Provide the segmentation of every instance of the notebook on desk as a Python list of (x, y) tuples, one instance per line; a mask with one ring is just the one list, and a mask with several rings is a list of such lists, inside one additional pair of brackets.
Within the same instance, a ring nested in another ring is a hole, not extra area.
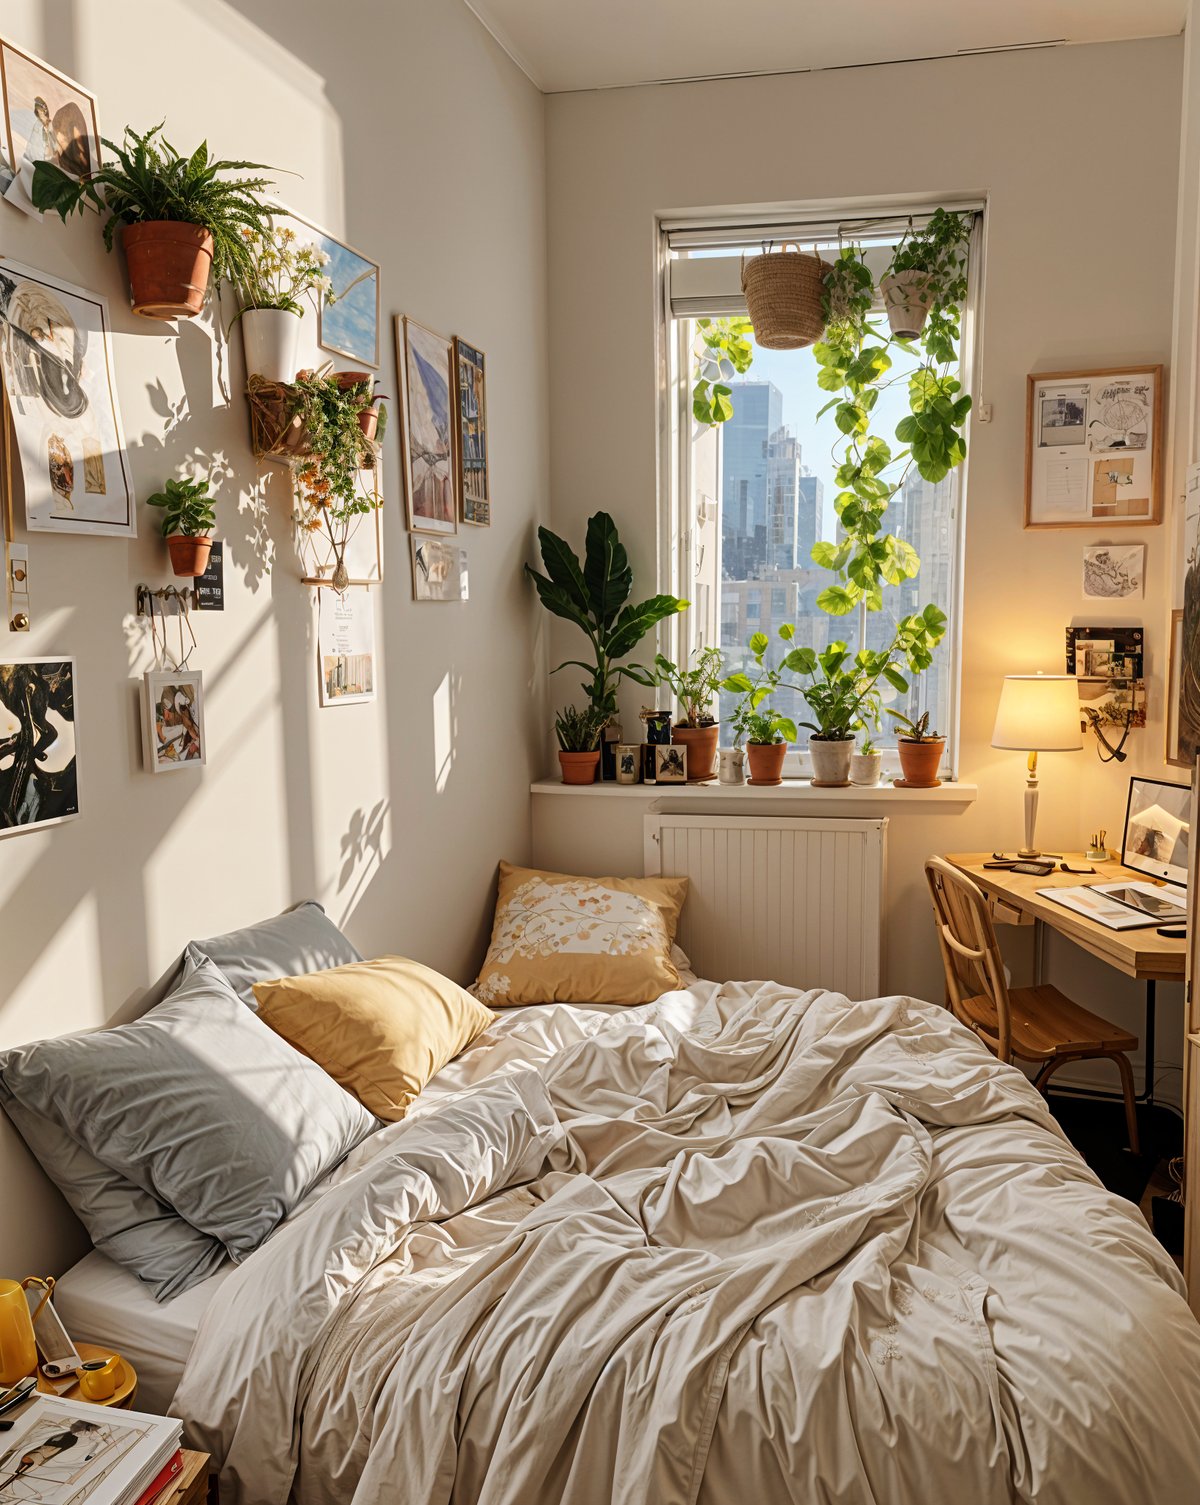
[(1187, 891), (1174, 885), (1160, 885), (1136, 880), (1101, 884), (1038, 889), (1039, 894), (1113, 930), (1119, 930), (1185, 923), (1187, 918)]

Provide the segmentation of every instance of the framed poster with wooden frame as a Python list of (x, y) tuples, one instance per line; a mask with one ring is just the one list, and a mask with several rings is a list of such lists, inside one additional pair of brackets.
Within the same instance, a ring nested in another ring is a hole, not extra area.
[(456, 407), (458, 417), (456, 478), (458, 498), (458, 514), (460, 522), (480, 526), (490, 526), (490, 472), (486, 409), (485, 357), (483, 353), (456, 335), (453, 341)]
[(1024, 528), (1045, 528), (1145, 526), (1162, 522), (1164, 366), (1158, 365), (1032, 374), (1027, 378), (1027, 414)]
[(301, 336), (300, 354), (304, 364), (313, 356), (307, 341), (322, 349), (373, 369), (380, 367), (381, 267), (369, 257), (282, 202), (271, 203), (273, 225), (280, 229), (294, 229), (301, 245), (310, 241), (327, 260), (324, 269), (331, 282), (331, 302), (322, 294), (312, 294), (304, 301), (316, 311), (315, 332), (309, 337)]
[(409, 530), (422, 533), (453, 534), (457, 532), (455, 461), (457, 445), (452, 341), (431, 331), (412, 318), (396, 316), (397, 367), (400, 380), (400, 414), (404, 485)]

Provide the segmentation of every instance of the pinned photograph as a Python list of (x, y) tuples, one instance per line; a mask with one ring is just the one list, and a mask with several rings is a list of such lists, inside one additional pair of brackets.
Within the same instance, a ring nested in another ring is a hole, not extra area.
[(413, 570), (414, 599), (418, 601), (466, 601), (469, 597), (468, 567), (466, 550), (457, 544), (430, 538), (412, 537), (411, 542)]
[(0, 663), (0, 836), (35, 830), (77, 817), (80, 812), (74, 703), (75, 669), (73, 658), (9, 658)]
[(409, 527), (414, 532), (450, 534), (457, 532), (454, 468), (452, 343), (409, 318), (397, 316), (397, 361), (401, 379), (402, 444)]
[(107, 299), (40, 271), (0, 258), (0, 359), (19, 455), (27, 524), (30, 530), (127, 538), (136, 537), (135, 503), (116, 394)]
[(1145, 544), (1128, 545), (1098, 545), (1085, 547), (1083, 562), (1083, 595), (1085, 599), (1109, 600), (1142, 598), (1144, 594), (1144, 576)]
[(206, 741), (204, 731), (202, 674), (195, 670), (165, 668), (146, 671), (143, 683), (143, 742), (147, 771), (156, 774), (203, 766), (206, 761)]
[(1087, 390), (1085, 386), (1074, 393), (1046, 396), (1040, 399), (1040, 428), (1039, 445), (1044, 446), (1068, 446), (1085, 444), (1087, 436)]
[(6, 201), (33, 217), (43, 218), (32, 202), (33, 175), (39, 161), (47, 161), (80, 180), (100, 167), (100, 143), (94, 96), (82, 86), (33, 55), (0, 38), (0, 79), (3, 95), (2, 139), (0, 145), (0, 191)]
[(669, 745), (654, 747), (656, 781), (660, 783), (678, 782), (683, 784), (687, 779), (687, 748), (683, 746)]

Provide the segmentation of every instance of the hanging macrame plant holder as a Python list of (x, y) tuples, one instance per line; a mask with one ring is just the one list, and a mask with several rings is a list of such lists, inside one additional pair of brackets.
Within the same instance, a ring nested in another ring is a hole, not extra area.
[(762, 349), (787, 350), (808, 347), (820, 340), (825, 332), (824, 283), (829, 267), (817, 252), (805, 253), (792, 243), (785, 243), (780, 252), (773, 251), (768, 244), (762, 254), (741, 258), (741, 283), (756, 342)]

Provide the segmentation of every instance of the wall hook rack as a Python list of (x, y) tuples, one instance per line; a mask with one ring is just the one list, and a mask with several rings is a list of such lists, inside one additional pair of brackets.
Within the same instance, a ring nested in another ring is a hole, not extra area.
[(136, 588), (136, 613), (139, 617), (148, 615), (155, 616), (154, 601), (162, 603), (158, 614), (162, 615), (171, 609), (170, 604), (174, 602), (177, 608), (185, 612), (191, 607), (198, 604), (198, 593), (192, 588), (180, 589), (174, 585), (153, 589), (140, 583)]

